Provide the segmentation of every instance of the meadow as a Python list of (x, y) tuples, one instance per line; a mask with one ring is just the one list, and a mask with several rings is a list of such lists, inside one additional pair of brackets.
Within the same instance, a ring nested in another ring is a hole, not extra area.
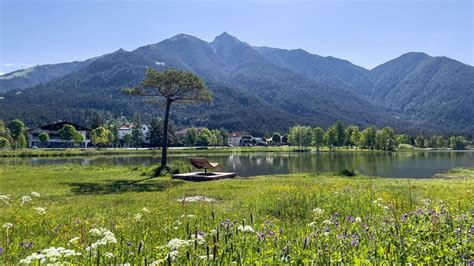
[(333, 174), (319, 174), (277, 175), (199, 183), (186, 182), (165, 177), (149, 179), (142, 168), (59, 165), (37, 166), (1, 166), (0, 175), (0, 264), (24, 263), (37, 265), (49, 263), (96, 264), (144, 264), (148, 265), (193, 264), (326, 264), (330, 263), (375, 264), (399, 262), (417, 264), (470, 264), (474, 258), (474, 196), (474, 169), (455, 169), (428, 179), (349, 177)]

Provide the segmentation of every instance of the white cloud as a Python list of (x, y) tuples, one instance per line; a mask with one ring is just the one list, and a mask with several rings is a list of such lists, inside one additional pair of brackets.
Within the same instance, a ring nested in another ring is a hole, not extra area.
[(6, 67), (10, 67), (14, 65), (13, 63), (7, 63), (3, 65)]

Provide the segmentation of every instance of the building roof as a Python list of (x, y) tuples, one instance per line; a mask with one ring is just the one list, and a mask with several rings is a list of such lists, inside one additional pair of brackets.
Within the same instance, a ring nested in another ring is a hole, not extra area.
[(30, 130), (41, 129), (39, 130), (44, 130), (57, 131), (63, 128), (66, 124), (74, 126), (76, 130), (80, 131), (84, 131), (89, 130), (90, 132), (90, 129), (80, 125), (77, 125), (77, 124), (65, 121), (61, 121), (56, 123), (44, 125), (39, 127), (30, 129)]
[(247, 136), (251, 135), (246, 132), (233, 132), (229, 134), (229, 138), (236, 138), (246, 136)]

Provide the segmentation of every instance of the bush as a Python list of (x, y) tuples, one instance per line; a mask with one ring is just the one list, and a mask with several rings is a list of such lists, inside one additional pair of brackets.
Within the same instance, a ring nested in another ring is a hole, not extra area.
[(358, 175), (358, 174), (355, 170), (351, 169), (343, 168), (345, 169), (342, 169), (339, 173), (340, 175), (345, 176), (352, 177)]
[(8, 139), (1, 137), (0, 138), (0, 149), (4, 148), (8, 148), (10, 145), (9, 141), (8, 140)]

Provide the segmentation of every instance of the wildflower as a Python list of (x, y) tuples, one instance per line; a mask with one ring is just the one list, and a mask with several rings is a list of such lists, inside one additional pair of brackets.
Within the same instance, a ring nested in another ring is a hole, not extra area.
[(355, 219), (355, 223), (356, 222), (360, 223), (362, 221), (360, 217), (356, 217)]
[(2, 255), (4, 250), (3, 247), (0, 247), (0, 255)]
[(407, 212), (406, 214), (405, 212), (401, 217), (401, 221), (404, 222), (405, 222), (408, 216)]
[(56, 247), (52, 247), (36, 253), (34, 253), (24, 259), (20, 260), (19, 264), (31, 264), (36, 261), (40, 262), (41, 263), (45, 263), (49, 262), (53, 263), (57, 262), (60, 258), (64, 257), (65, 258), (75, 256), (79, 256), (83, 255), (80, 253), (78, 253), (73, 250), (69, 250), (61, 247), (55, 248)]
[(138, 222), (142, 219), (142, 214), (141, 213), (138, 213), (134, 216), (134, 220)]
[(241, 226), (237, 227), (237, 230), (244, 232), (252, 232), (253, 234), (254, 230), (251, 226), (246, 225), (248, 226), (239, 225)]
[(38, 214), (42, 215), (46, 214), (45, 208), (39, 207), (35, 207), (34, 209), (36, 210)]
[(324, 213), (324, 209), (318, 208), (316, 208), (312, 210), (316, 215), (322, 215)]
[(23, 205), (23, 204), (31, 201), (32, 200), (30, 196), (27, 196), (25, 195), (21, 197), (21, 205)]
[(334, 223), (330, 220), (324, 220), (322, 223), (326, 225), (331, 225)]
[(178, 239), (179, 238), (174, 238), (168, 242), (166, 246), (171, 250), (176, 250), (183, 247), (187, 247), (191, 245), (192, 245), (193, 241)]
[(40, 194), (37, 192), (31, 192), (31, 195), (34, 197), (40, 197)]
[(110, 244), (114, 244), (118, 242), (117, 241), (114, 234), (107, 229), (105, 228), (95, 228), (90, 230), (90, 233), (96, 236), (101, 236), (102, 238), (97, 241), (96, 242), (91, 244), (86, 250), (90, 252), (99, 246)]
[(12, 223), (5, 223), (5, 225), (4, 223), (2, 227), (8, 230), (9, 229), (14, 226), (13, 225)]
[(116, 256), (114, 254), (110, 252), (106, 252), (105, 254), (104, 252), (104, 257), (107, 258), (113, 258)]
[(141, 211), (144, 213), (150, 213), (150, 210), (148, 208), (144, 207)]
[(279, 234), (282, 234), (283, 233), (283, 229), (281, 228), (279, 228)]
[(316, 222), (312, 222), (307, 225), (310, 227), (316, 227), (317, 223)]
[(127, 240), (126, 243), (127, 247), (130, 247), (132, 244), (133, 243)]
[(4, 202), (8, 205), (9, 205), (9, 201), (10, 199), (8, 195), (0, 195), (0, 200)]
[(67, 242), (71, 244), (72, 244), (77, 242), (80, 238), (81, 237), (75, 237), (71, 239)]
[(347, 220), (352, 223), (356, 221), (355, 220), (352, 216), (348, 216), (347, 219)]
[(198, 257), (201, 259), (204, 260), (210, 259), (209, 260), (213, 259), (213, 255), (208, 255), (210, 256), (204, 255)]
[(263, 241), (265, 238), (265, 234), (260, 232), (256, 234), (258, 235), (257, 236), (258, 240)]
[(175, 261), (177, 260), (179, 256), (179, 252), (176, 250), (171, 251), (169, 254), (168, 252), (168, 257), (171, 261)]

